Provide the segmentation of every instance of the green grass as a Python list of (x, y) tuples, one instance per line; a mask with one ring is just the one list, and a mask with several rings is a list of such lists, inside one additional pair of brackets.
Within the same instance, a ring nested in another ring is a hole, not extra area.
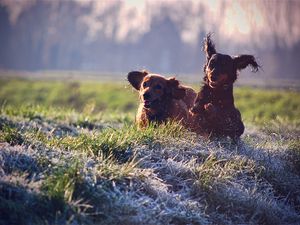
[(300, 92), (281, 90), (267, 90), (255, 88), (235, 88), (235, 102), (238, 108), (241, 112), (243, 118), (247, 121), (260, 123), (265, 122), (279, 118), (285, 119), (288, 121), (299, 121), (300, 115)]
[(1, 130), (0, 137), (0, 142), (6, 142), (10, 144), (11, 145), (21, 145), (24, 141), (24, 140), (21, 134), (15, 129), (8, 126), (4, 126)]
[[(89, 120), (97, 119), (101, 116), (105, 118), (110, 117), (115, 120), (115, 114), (127, 115), (128, 118), (132, 119), (138, 104), (138, 99), (137, 94), (128, 84), (119, 82), (113, 83), (92, 82), (66, 81), (35, 81), (15, 79), (11, 80), (0, 80), (0, 104), (5, 106), (5, 113), (12, 115), (20, 115), (26, 117), (33, 118), (40, 115), (59, 117), (64, 119), (65, 115), (70, 114), (74, 111), (82, 113), (87, 116), (81, 116), (78, 122), (80, 124), (88, 124)], [(288, 121), (299, 121), (300, 109), (300, 93), (295, 91), (279, 90), (268, 90), (256, 88), (243, 88), (237, 87), (234, 92), (236, 105), (241, 112), (244, 120), (248, 122), (255, 122), (260, 123), (269, 121), (278, 118), (286, 119)], [(56, 108), (62, 108), (65, 112), (60, 114), (56, 112)]]
[(80, 166), (78, 162), (72, 162), (71, 161), (70, 166), (66, 167), (65, 166), (61, 166), (52, 171), (52, 174), (47, 177), (42, 186), (42, 189), (49, 198), (54, 199), (58, 201), (62, 201), (71, 202), (73, 199), (74, 201), (73, 196), (76, 186), (77, 186), (81, 183), (82, 183), (83, 178), (81, 174), (80, 173)]
[(0, 204), (0, 224), (169, 224), (296, 224), (300, 217), (299, 173), (300, 163), (299, 139), (300, 129), (300, 92), (284, 90), (266, 90), (257, 88), (241, 87), (235, 89), (235, 101), (246, 124), (246, 131), (240, 143), (234, 144), (226, 139), (210, 141), (197, 136), (176, 123), (169, 123), (158, 126), (154, 124), (145, 129), (138, 129), (134, 122), (134, 118), (138, 104), (138, 95), (128, 84), (119, 82), (64, 81), (8, 79), (0, 79)]
[(113, 83), (89, 82), (51, 81), (34, 81), (17, 79), (15, 80), (0, 80), (0, 102), (3, 103), (14, 106), (27, 105), (41, 105), (47, 107), (51, 106), (67, 108), (71, 108), (81, 112), (100, 112), (104, 110), (115, 110), (125, 112), (133, 111), (136, 107), (137, 103), (135, 93), (128, 87), (126, 85), (119, 82)]

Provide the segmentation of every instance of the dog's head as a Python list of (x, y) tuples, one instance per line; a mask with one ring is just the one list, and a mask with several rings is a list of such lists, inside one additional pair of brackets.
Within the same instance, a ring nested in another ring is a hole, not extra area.
[(169, 101), (172, 99), (180, 99), (184, 98), (186, 94), (185, 89), (180, 86), (179, 81), (174, 78), (166, 78), (160, 75), (156, 74), (150, 74), (145, 71), (139, 72), (141, 71), (133, 71), (128, 73), (127, 77), (129, 82), (135, 89), (139, 91), (140, 99), (145, 108), (151, 108), (160, 107), (164, 103)]
[(209, 34), (205, 37), (204, 46), (204, 50), (206, 54), (206, 63), (204, 67), (205, 76), (204, 80), (211, 88), (215, 88), (222, 87), (225, 85), (232, 84), (237, 78), (237, 72), (245, 68), (250, 65), (253, 72), (257, 72), (260, 67), (256, 61), (254, 55), (241, 55), (233, 57), (223, 54), (217, 53), (215, 46), (211, 39), (211, 35)]

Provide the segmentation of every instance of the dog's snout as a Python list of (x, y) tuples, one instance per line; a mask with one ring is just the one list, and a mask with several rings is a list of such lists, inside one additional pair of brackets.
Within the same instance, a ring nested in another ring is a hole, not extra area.
[(143, 94), (144, 101), (145, 100), (149, 100), (151, 96), (150, 94), (146, 92), (146, 93)]

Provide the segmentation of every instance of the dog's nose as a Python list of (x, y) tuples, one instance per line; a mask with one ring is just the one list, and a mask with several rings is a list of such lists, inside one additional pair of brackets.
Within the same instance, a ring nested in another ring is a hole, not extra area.
[(151, 96), (150, 95), (149, 93), (144, 93), (143, 96), (144, 100), (149, 100)]

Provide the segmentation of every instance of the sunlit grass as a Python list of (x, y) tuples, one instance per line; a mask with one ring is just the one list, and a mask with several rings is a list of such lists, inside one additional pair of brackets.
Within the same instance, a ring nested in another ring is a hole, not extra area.
[(187, 130), (177, 123), (171, 122), (162, 125), (152, 124), (144, 129), (139, 129), (135, 124), (135, 115), (138, 103), (137, 93), (124, 83), (41, 81), (18, 80), (0, 80), (0, 203), (0, 223), (15, 224), (150, 224), (296, 224), (300, 217), (299, 176), (300, 160), (299, 145), (300, 103), (299, 92), (280, 90), (266, 90), (254, 88), (235, 88), (235, 101), (246, 124), (246, 131), (238, 144), (226, 139), (207, 140)]
[(47, 107), (51, 106), (67, 108), (72, 108), (78, 111), (83, 111), (87, 109), (91, 112), (99, 112), (104, 110), (126, 112), (132, 111), (137, 106), (136, 95), (127, 84), (94, 82), (64, 81), (35, 81), (15, 79), (16, 80), (1, 80), (0, 85), (0, 103), (16, 106), (25, 105), (38, 105)]
[[(116, 114), (125, 115), (129, 115), (131, 120), (134, 116), (138, 103), (137, 93), (133, 90), (129, 84), (118, 82), (114, 83), (67, 81), (33, 81), (16, 79), (14, 80), (2, 80), (0, 83), (0, 104), (8, 106), (4, 108), (7, 114), (14, 115), (18, 114), (28, 117), (32, 117), (40, 115), (53, 116), (64, 119), (75, 111), (87, 116), (87, 120), (95, 118), (115, 119)], [(250, 88), (236, 87), (234, 90), (235, 101), (237, 108), (241, 111), (243, 119), (247, 122), (252, 122), (261, 123), (279, 118), (289, 121), (299, 121), (300, 109), (300, 93), (295, 91), (279, 90), (270, 90), (255, 88)], [(64, 113), (56, 113), (58, 107)], [(81, 121), (85, 120), (84, 116)]]
[(256, 88), (236, 88), (234, 93), (236, 106), (241, 111), (243, 119), (250, 122), (254, 122), (261, 123), (265, 122), (279, 118), (288, 121), (300, 121), (300, 94), (299, 92), (283, 90), (268, 90)]

